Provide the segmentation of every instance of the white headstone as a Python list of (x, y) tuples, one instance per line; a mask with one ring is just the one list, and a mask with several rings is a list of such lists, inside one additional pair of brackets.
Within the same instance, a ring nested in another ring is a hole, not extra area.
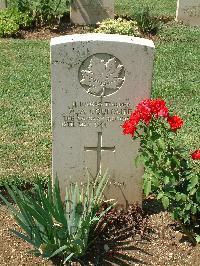
[(5, 9), (7, 7), (6, 4), (6, 0), (0, 0), (0, 9)]
[(53, 141), (53, 177), (58, 176), (62, 190), (62, 197), (64, 197), (66, 184), (77, 181), (81, 183), (87, 182), (86, 167), (94, 178), (98, 172), (104, 173), (107, 169), (110, 177), (110, 184), (106, 193), (107, 197), (117, 199), (119, 204), (124, 204), (135, 202), (142, 202), (141, 179), (144, 169), (135, 167), (134, 162), (139, 147), (137, 143), (132, 141), (130, 137), (123, 135), (121, 125), (129, 116), (132, 110), (143, 98), (150, 98), (153, 63), (154, 45), (152, 41), (140, 38), (118, 35), (96, 34), (82, 34), (52, 38), (51, 43), (52, 87), (52, 119)]
[(200, 0), (178, 0), (177, 5), (176, 20), (178, 21), (182, 21), (184, 24), (194, 26), (200, 26)]
[(72, 23), (82, 25), (92, 25), (102, 21), (103, 20), (107, 18), (114, 18), (114, 0), (74, 0), (71, 2), (70, 13), (70, 18)]

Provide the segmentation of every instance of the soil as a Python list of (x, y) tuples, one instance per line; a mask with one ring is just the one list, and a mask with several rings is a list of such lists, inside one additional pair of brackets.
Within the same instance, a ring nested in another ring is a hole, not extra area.
[(22, 39), (33, 39), (48, 40), (53, 37), (61, 36), (62, 35), (77, 34), (81, 34), (86, 33), (93, 32), (95, 27), (89, 26), (83, 26), (73, 25), (68, 22), (62, 22), (62, 23), (49, 26), (40, 27), (27, 30), (20, 30), (17, 35), (16, 37)]
[[(126, 224), (126, 229), (131, 220), (131, 229), (135, 228), (134, 231), (130, 231), (126, 238), (126, 246), (121, 246), (117, 245), (120, 236), (119, 232), (110, 234), (110, 238), (113, 238), (113, 244), (104, 244), (100, 242), (98, 248), (94, 245), (89, 252), (91, 258), (91, 253), (95, 258), (94, 247), (96, 251), (102, 250), (107, 251), (107, 257), (100, 256), (99, 258), (104, 258), (100, 264), (85, 264), (88, 265), (98, 265), (102, 266), (111, 265), (117, 265), (121, 266), (126, 265), (147, 265), (160, 266), (164, 265), (177, 266), (199, 266), (200, 252), (200, 245), (194, 246), (181, 231), (179, 227), (170, 217), (169, 213), (163, 210), (155, 200), (149, 199), (143, 203), (143, 215), (139, 210), (135, 209), (132, 213), (127, 214), (123, 216), (118, 215), (114, 223), (119, 225), (123, 223)], [(35, 257), (28, 253), (32, 248), (31, 246), (13, 235), (8, 229), (19, 229), (13, 218), (10, 215), (6, 206), (2, 204), (0, 206), (0, 262), (1, 266), (11, 265), (14, 266), (43, 265), (47, 266), (60, 265), (62, 264), (45, 260), (39, 257)], [(108, 215), (111, 217), (109, 221), (113, 224), (112, 215)], [(111, 247), (115, 244), (115, 250)], [(134, 212), (138, 211), (138, 215)], [(132, 218), (127, 220), (127, 217)], [(88, 256), (88, 261), (90, 260)]]
[(62, 36), (60, 35), (79, 34), (93, 32), (95, 28), (95, 26), (77, 25), (71, 24), (69, 14), (67, 14), (59, 21), (55, 21), (50, 25), (32, 28), (24, 30), (24, 29), (21, 30), (17, 33), (16, 38), (25, 39), (31, 39), (48, 40), (52, 38), (53, 37)]

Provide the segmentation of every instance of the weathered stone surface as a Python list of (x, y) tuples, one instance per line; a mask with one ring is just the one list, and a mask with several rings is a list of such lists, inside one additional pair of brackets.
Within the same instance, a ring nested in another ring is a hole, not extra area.
[(182, 21), (184, 24), (194, 26), (200, 26), (200, 0), (178, 0), (177, 4), (176, 19), (178, 21)]
[(70, 18), (72, 23), (82, 25), (92, 25), (102, 21), (103, 20), (107, 18), (114, 18), (114, 0), (74, 0), (71, 2), (70, 13)]
[(86, 183), (86, 167), (93, 177), (99, 172), (104, 173), (107, 168), (110, 179), (110, 184), (106, 193), (107, 197), (116, 198), (121, 205), (141, 200), (141, 177), (144, 169), (134, 167), (134, 159), (137, 155), (138, 143), (132, 141), (130, 137), (123, 135), (121, 125), (129, 116), (132, 110), (138, 102), (145, 98), (150, 97), (153, 62), (154, 46), (152, 41), (144, 39), (119, 35), (95, 34), (87, 34), (85, 35), (71, 35), (53, 38), (51, 42), (52, 88), (52, 119), (53, 141), (53, 177), (58, 176), (62, 190), (62, 196), (64, 196), (66, 185), (72, 182)]
[(6, 1), (4, 0), (0, 0), (0, 9), (5, 9), (6, 7)]

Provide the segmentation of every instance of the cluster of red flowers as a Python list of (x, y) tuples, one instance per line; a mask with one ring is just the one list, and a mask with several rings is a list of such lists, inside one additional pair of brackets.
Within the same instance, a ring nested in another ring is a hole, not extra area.
[(136, 106), (136, 109), (131, 115), (129, 119), (122, 125), (124, 135), (125, 134), (130, 134), (133, 136), (137, 128), (138, 123), (141, 121), (148, 125), (152, 118), (153, 117), (157, 117), (155, 118), (161, 117), (166, 118), (172, 130), (175, 131), (180, 128), (181, 128), (183, 124), (183, 120), (180, 117), (176, 116), (171, 116), (169, 115), (169, 111), (164, 100), (158, 99), (146, 99), (142, 101)]
[(200, 160), (200, 150), (198, 150), (194, 151), (191, 155), (192, 159), (195, 160)]

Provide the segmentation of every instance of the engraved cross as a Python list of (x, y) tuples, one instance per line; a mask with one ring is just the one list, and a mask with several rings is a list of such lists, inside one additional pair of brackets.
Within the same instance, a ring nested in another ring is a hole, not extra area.
[(97, 147), (84, 147), (84, 151), (96, 151), (97, 153), (97, 171), (96, 175), (101, 174), (101, 161), (102, 151), (110, 151), (114, 152), (115, 150), (115, 146), (113, 147), (106, 147), (102, 146), (102, 132), (98, 132), (98, 136)]

